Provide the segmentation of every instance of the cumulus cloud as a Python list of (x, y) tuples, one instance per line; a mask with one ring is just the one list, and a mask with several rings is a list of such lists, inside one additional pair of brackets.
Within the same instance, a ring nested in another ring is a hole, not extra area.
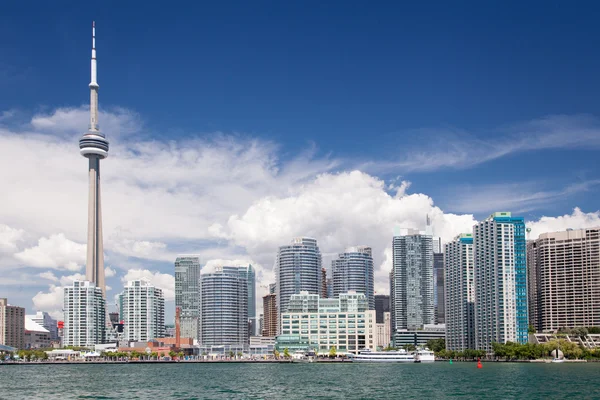
[(21, 229), (16, 229), (6, 225), (0, 223), (0, 252), (13, 252), (17, 250), (17, 243), (23, 240), (25, 232)]
[[(363, 244), (372, 246), (375, 263), (378, 267), (377, 275), (379, 292), (389, 291), (386, 281), (391, 265), (385, 254), (386, 249), (390, 248), (394, 227), (420, 229), (425, 230), (426, 214), (431, 217), (435, 234), (449, 240), (458, 233), (470, 231), (475, 221), (472, 215), (462, 215), (446, 214), (434, 205), (431, 198), (422, 194), (406, 194), (404, 189), (390, 195), (385, 189), (385, 182), (368, 174), (358, 171), (333, 174), (327, 173), (319, 175), (316, 179), (297, 188), (293, 194), (284, 197), (268, 196), (256, 202), (242, 215), (234, 215), (228, 220), (227, 227), (221, 234), (230, 237), (236, 245), (246, 248), (250, 255), (263, 263), (273, 262), (274, 250), (296, 236), (308, 236), (317, 238), (322, 253), (333, 255), (352, 245)], [(332, 257), (324, 257), (324, 266), (328, 267)]]
[(54, 282), (58, 282), (59, 280), (55, 275), (53, 272), (49, 271), (41, 273), (38, 276), (44, 279)]
[(37, 246), (32, 247), (15, 254), (16, 258), (24, 263), (28, 266), (34, 267), (63, 269), (71, 271), (79, 271), (85, 263), (86, 259), (86, 246), (67, 239), (63, 233), (51, 235), (50, 237), (43, 237), (38, 240)]
[(171, 301), (175, 299), (175, 279), (173, 275), (152, 271), (145, 269), (131, 269), (121, 279), (123, 283), (135, 280), (145, 280), (162, 290), (166, 301)]
[(562, 216), (554, 217), (549, 217), (545, 216), (536, 221), (528, 222), (526, 227), (531, 228), (530, 237), (532, 239), (538, 238), (541, 233), (563, 231), (567, 229), (576, 229), (595, 228), (600, 227), (600, 211), (597, 211), (588, 213), (582, 212), (579, 208), (575, 208), (571, 214), (566, 214)]
[(33, 305), (35, 310), (48, 312), (53, 317), (62, 320), (63, 316), (62, 310), (64, 303), (64, 289), (59, 286), (51, 285), (49, 292), (39, 292), (32, 297)]
[(107, 278), (112, 277), (116, 275), (116, 271), (110, 267), (106, 267), (105, 270), (105, 277)]
[[(471, 214), (453, 214), (442, 211), (427, 194), (410, 193), (411, 183), (400, 176), (387, 182), (373, 175), (373, 171), (393, 170), (395, 174), (413, 170), (430, 170), (450, 166), (463, 168), (511, 153), (534, 149), (528, 143), (544, 148), (598, 146), (598, 121), (580, 116), (549, 118), (507, 130), (504, 136), (516, 139), (498, 146), (496, 142), (482, 141), (460, 132), (454, 136), (466, 138), (461, 145), (434, 141), (445, 153), (436, 150), (412, 151), (398, 162), (388, 163), (382, 160), (364, 165), (370, 173), (354, 169), (351, 162), (320, 153), (314, 145), (285, 160), (280, 159), (281, 148), (275, 143), (242, 135), (211, 134), (174, 141), (149, 140), (138, 129), (143, 123), (137, 114), (125, 109), (113, 108), (101, 111), (100, 122), (111, 143), (110, 157), (102, 163), (102, 199), (105, 248), (111, 267), (106, 269), (107, 277), (115, 277), (114, 268), (127, 271), (122, 281), (145, 277), (163, 289), (168, 298), (173, 298), (174, 277), (160, 272), (157, 263), (170, 267), (178, 251), (199, 253), (206, 259), (253, 262), (257, 269), (257, 282), (268, 283), (275, 280), (271, 268), (278, 247), (289, 242), (292, 237), (305, 235), (318, 238), (326, 268), (335, 254), (352, 245), (363, 244), (372, 246), (377, 267), (378, 291), (388, 292), (387, 274), (391, 266), (391, 237), (395, 227), (424, 229), (426, 213), (431, 217), (435, 234), (448, 240), (458, 233), (470, 231), (475, 221)], [(79, 272), (85, 261), (87, 198), (87, 162), (77, 152), (77, 139), (88, 123), (87, 107), (57, 109), (48, 113), (36, 115), (26, 124), (8, 125), (13, 117), (0, 118), (0, 143), (4, 156), (0, 158), (0, 181), (4, 182), (0, 205), (0, 227), (0, 252), (20, 261), (20, 266)], [(51, 287), (48, 293), (38, 293), (34, 298), (35, 307), (51, 307), (58, 287)], [(55, 283), (69, 280), (46, 272), (42, 278)], [(474, 211), (463, 207), (458, 212)], [(570, 188), (582, 192), (585, 188)]]

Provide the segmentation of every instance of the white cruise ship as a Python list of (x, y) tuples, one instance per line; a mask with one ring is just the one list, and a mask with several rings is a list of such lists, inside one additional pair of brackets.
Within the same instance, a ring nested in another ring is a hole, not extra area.
[(399, 363), (406, 362), (411, 363), (415, 362), (415, 356), (406, 352), (405, 350), (391, 351), (371, 351), (368, 349), (364, 349), (359, 352), (359, 354), (355, 355), (349, 354), (349, 358), (354, 362), (376, 362)]
[(415, 362), (434, 362), (435, 360), (434, 352), (433, 352), (426, 348), (422, 348), (424, 349), (418, 349), (415, 354)]

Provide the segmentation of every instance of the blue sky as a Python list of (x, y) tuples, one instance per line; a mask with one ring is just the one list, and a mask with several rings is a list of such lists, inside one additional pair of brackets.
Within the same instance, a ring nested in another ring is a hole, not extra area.
[[(573, 208), (579, 207), (588, 223), (598, 217), (600, 124), (597, 95), (600, 91), (598, 46), (600, 7), (592, 2), (578, 2), (576, 7), (564, 2), (472, 2), (415, 4), (351, 2), (201, 2), (179, 5), (136, 3), (6, 4), (0, 17), (0, 138), (15, 151), (2, 183), (33, 179), (39, 173), (24, 167), (25, 149), (70, 148), (76, 157), (76, 138), (86, 127), (92, 19), (96, 21), (102, 128), (111, 142), (111, 157), (104, 162), (106, 210), (107, 249), (117, 270), (143, 268), (154, 273), (172, 273), (171, 256), (177, 252), (206, 252), (206, 259), (249, 259), (270, 268), (277, 243), (286, 244), (289, 234), (324, 235), (324, 250), (334, 254), (342, 246), (383, 240), (377, 261), (385, 278), (387, 237), (355, 236), (321, 227), (335, 223), (355, 229), (330, 215), (324, 186), (376, 198), (393, 195), (399, 186), (414, 196), (396, 205), (423, 222), (421, 213), (433, 212), (429, 199), (440, 209), (439, 230), (449, 237), (470, 223), (471, 218), (458, 221), (447, 213), (481, 219), (494, 210), (510, 210), (536, 222), (543, 216), (570, 216), (577, 220)], [(67, 262), (80, 263), (78, 246), (85, 241), (85, 168), (83, 160), (75, 158), (59, 168), (49, 162), (43, 171), (57, 170), (53, 189), (33, 193), (16, 185), (14, 198), (0, 218), (10, 236), (4, 247), (10, 250), (6, 265), (17, 261), (22, 268), (55, 268), (65, 274)], [(153, 226), (133, 209), (126, 211), (118, 196), (133, 188), (143, 204), (176, 219), (187, 194), (197, 200), (187, 214), (196, 224), (185, 233)], [(80, 218), (54, 217), (21, 202), (20, 194), (43, 199), (50, 205), (65, 204), (59, 192), (78, 193), (81, 184)], [(313, 214), (324, 213), (320, 226), (286, 219), (285, 206), (322, 201)], [(261, 242), (249, 226), (263, 225), (273, 215), (281, 215), (271, 229), (284, 236)], [(47, 255), (38, 240), (65, 241), (73, 253)], [(364, 212), (388, 218), (384, 199), (364, 208)], [(149, 159), (158, 160), (151, 176), (139, 167)], [(319, 174), (344, 174), (356, 169), (367, 175), (342, 175), (318, 180)], [(408, 217), (398, 217), (393, 224), (411, 224)], [(64, 182), (65, 173), (80, 183)], [(358, 224), (361, 233), (375, 227)], [(16, 283), (27, 275), (9, 276)]]

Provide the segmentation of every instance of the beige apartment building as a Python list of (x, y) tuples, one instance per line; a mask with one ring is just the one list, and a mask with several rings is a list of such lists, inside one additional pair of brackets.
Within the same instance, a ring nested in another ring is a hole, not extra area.
[(6, 298), (0, 298), (0, 344), (20, 349), (25, 348), (25, 309), (21, 307), (9, 305)]
[(550, 332), (562, 328), (600, 326), (600, 227), (587, 229), (571, 230), (541, 234), (538, 239), (528, 243), (528, 265), (529, 299), (531, 315), (530, 320), (538, 332)]

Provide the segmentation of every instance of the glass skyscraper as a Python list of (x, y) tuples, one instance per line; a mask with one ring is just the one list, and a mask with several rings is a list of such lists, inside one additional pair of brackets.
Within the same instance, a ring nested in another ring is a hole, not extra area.
[(496, 212), (483, 221), (474, 226), (473, 231), (474, 245), (475, 313), (476, 348), (492, 352), (492, 342), (500, 343), (513, 342), (528, 343), (528, 306), (525, 226), (523, 217), (512, 217), (511, 212)]
[(218, 266), (212, 271), (202, 271), (200, 285), (200, 343), (204, 346), (237, 345), (244, 345), (248, 343), (249, 336), (248, 325), (248, 277), (247, 270), (242, 272), (240, 267), (224, 266)]
[(181, 309), (180, 323), (181, 329), (181, 336), (184, 337), (198, 339), (198, 331), (199, 327), (198, 323), (199, 313), (199, 283), (201, 266), (200, 263), (200, 257), (196, 255), (180, 255), (175, 262), (175, 305)]
[(393, 241), (392, 302), (392, 322), (394, 329), (420, 329), (427, 324), (434, 324), (435, 318), (433, 288), (433, 255), (432, 236), (427, 234), (421, 234), (417, 231), (409, 230), (407, 235), (399, 236), (394, 236)]
[(250, 325), (250, 336), (256, 335), (256, 331), (258, 328), (258, 321), (256, 317), (256, 284), (255, 271), (251, 264), (247, 266), (238, 266), (238, 270), (241, 275), (248, 281), (248, 287), (247, 291), (248, 295), (248, 317)]
[(473, 256), (473, 237), (470, 233), (460, 235), (445, 245), (445, 287), (447, 316), (446, 321), (446, 345), (448, 350), (461, 351), (468, 349), (475, 349), (475, 333), (474, 310), (475, 294)]
[(340, 294), (352, 291), (364, 294), (368, 301), (368, 305), (369, 309), (375, 309), (374, 286), (374, 268), (371, 248), (364, 246), (357, 246), (346, 249), (344, 253), (340, 253), (336, 259), (332, 260), (333, 294), (334, 298), (339, 298)]
[(317, 245), (317, 240), (305, 237), (299, 237), (292, 239), (291, 245), (281, 246), (278, 252), (275, 266), (278, 310), (279, 314), (286, 311), (291, 295), (298, 294), (303, 291), (313, 294), (321, 294), (321, 265), (322, 261), (320, 251)]
[(105, 322), (106, 315), (105, 302), (102, 290), (103, 289), (88, 281), (74, 281), (72, 285), (64, 288), (64, 319), (63, 342), (63, 346), (92, 346), (96, 344), (101, 344), (105, 342), (106, 327)]

